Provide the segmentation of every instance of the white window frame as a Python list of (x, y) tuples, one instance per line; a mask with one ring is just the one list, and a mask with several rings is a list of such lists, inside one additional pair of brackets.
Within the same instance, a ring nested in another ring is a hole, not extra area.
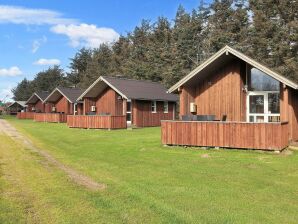
[(169, 105), (168, 101), (164, 101), (163, 104), (164, 102), (163, 107), (163, 109), (164, 113), (168, 113), (169, 111)]
[[(130, 117), (130, 121), (127, 120), (127, 124), (131, 124), (132, 122), (132, 103), (131, 99), (128, 99), (126, 102), (126, 117), (128, 113)], [(127, 103), (130, 103), (130, 111), (127, 110)]]
[(157, 111), (157, 101), (151, 101), (151, 111), (152, 113), (156, 113)]
[[(269, 122), (269, 119), (267, 119), (271, 116), (280, 117), (280, 113), (272, 113), (268, 111), (268, 94), (271, 93), (279, 93), (279, 91), (249, 91), (247, 94), (246, 106), (247, 110), (247, 122), (250, 122), (250, 116), (253, 116), (254, 118), (254, 122), (257, 122), (256, 119), (257, 116), (263, 116), (264, 118), (264, 122)], [(249, 100), (250, 96), (254, 96), (255, 95), (263, 95), (264, 97), (264, 113), (250, 113), (250, 104)]]

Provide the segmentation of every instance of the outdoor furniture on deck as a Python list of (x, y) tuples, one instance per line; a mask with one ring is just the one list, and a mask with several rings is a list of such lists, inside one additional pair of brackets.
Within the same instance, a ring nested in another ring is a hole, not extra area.
[(182, 120), (185, 121), (192, 121), (193, 119), (193, 115), (182, 115)]
[(87, 112), (86, 115), (96, 115), (96, 112)]
[(223, 121), (223, 122), (227, 120), (227, 115), (223, 115), (221, 119), (222, 120), (218, 119), (213, 120), (215, 121)]
[(182, 121), (215, 121), (215, 115), (182, 115)]

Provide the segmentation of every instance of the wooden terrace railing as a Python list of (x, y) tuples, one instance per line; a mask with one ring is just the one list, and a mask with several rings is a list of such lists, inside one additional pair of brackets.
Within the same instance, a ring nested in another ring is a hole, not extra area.
[(206, 147), (215, 147), (238, 148), (252, 149), (273, 150), (281, 150), (287, 147), (289, 142), (288, 127), (288, 122), (268, 123), (258, 123), (236, 122), (198, 121), (161, 121), (161, 136), (162, 144), (167, 145), (199, 146)]

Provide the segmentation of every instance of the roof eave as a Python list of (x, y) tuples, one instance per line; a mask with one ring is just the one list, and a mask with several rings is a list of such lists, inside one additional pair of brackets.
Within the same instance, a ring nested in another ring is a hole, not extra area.
[(57, 86), (47, 97), (44, 101), (45, 102), (49, 102), (48, 99), (49, 98), (51, 98), (49, 97), (57, 91), (63, 96), (71, 103), (75, 103), (71, 101)]
[(92, 83), (81, 95), (82, 96), (79, 96), (77, 100), (82, 100), (83, 97), (96, 85), (99, 81), (103, 81), (104, 82), (120, 95), (124, 98), (126, 99), (130, 99), (126, 96), (120, 91), (104, 78), (105, 77), (100, 76), (97, 80)]

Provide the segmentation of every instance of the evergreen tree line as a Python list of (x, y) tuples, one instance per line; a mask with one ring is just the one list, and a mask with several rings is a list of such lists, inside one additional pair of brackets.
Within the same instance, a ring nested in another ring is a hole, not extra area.
[(206, 6), (202, 0), (200, 6), (189, 13), (180, 5), (173, 21), (161, 16), (153, 23), (147, 20), (143, 20), (140, 25), (126, 35), (120, 37), (118, 41), (110, 45), (104, 44), (95, 49), (81, 48), (71, 60), (69, 67), (70, 72), (66, 73), (56, 66), (45, 71), (38, 73), (33, 81), (23, 80), (13, 91), (16, 100), (27, 99), (33, 91), (44, 90), (51, 90), (58, 85), (73, 86), (85, 88), (101, 75), (120, 75), (130, 78), (157, 81), (168, 87), (174, 84), (198, 65), (227, 44), (293, 80), (298, 80), (297, 74), (298, 68), (298, 5), (296, 0), (279, 1), (275, 0), (216, 0)]

